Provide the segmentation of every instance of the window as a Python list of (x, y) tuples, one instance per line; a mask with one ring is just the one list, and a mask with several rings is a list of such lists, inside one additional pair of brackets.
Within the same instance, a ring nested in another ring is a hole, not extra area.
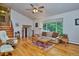
[(48, 32), (57, 32), (61, 34), (63, 34), (63, 22), (50, 22), (46, 23), (43, 23), (43, 31)]

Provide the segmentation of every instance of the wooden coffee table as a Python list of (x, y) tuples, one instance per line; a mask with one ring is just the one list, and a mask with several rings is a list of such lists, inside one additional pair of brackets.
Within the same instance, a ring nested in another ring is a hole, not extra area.
[(44, 43), (47, 43), (51, 40), (49, 39), (39, 39), (37, 40)]

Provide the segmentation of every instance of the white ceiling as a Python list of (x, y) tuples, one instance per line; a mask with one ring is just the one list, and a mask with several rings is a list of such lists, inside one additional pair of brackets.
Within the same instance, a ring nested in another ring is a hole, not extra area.
[(32, 6), (31, 8), (30, 3), (5, 3), (5, 5), (6, 5), (20, 13), (32, 19), (39, 19), (47, 17), (58, 14), (71, 11), (74, 10), (79, 9), (79, 3), (44, 3), (34, 4), (33, 2), (34, 5), (39, 6), (44, 6), (45, 8), (44, 7), (44, 12), (42, 13), (34, 14), (30, 11), (32, 10), (25, 10), (28, 9), (32, 9)]

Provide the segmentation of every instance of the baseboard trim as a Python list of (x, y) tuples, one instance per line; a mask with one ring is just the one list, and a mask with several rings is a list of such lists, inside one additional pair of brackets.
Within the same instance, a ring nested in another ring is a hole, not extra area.
[(78, 45), (79, 47), (79, 43), (72, 42), (68, 43), (71, 44)]

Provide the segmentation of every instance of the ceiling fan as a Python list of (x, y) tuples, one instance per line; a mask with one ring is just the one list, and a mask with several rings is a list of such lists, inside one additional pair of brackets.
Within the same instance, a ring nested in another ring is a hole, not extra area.
[(25, 9), (29, 11), (30, 10), (33, 12), (31, 13), (35, 13), (33, 14), (38, 13), (42, 13), (43, 11), (44, 6), (39, 6), (39, 7), (32, 4), (29, 5), (33, 8), (31, 9)]

